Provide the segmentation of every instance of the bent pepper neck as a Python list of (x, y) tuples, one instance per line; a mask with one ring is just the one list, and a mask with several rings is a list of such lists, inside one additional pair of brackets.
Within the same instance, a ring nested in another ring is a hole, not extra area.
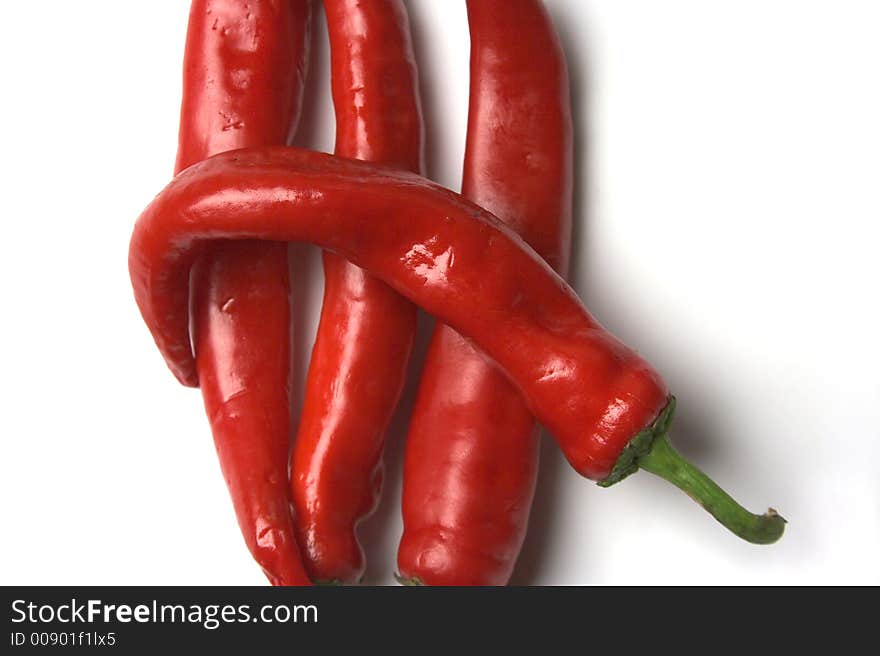
[(597, 483), (602, 487), (610, 487), (639, 470), (639, 459), (650, 452), (654, 442), (658, 437), (667, 433), (673, 419), (676, 406), (676, 400), (674, 396), (670, 396), (667, 403), (652, 424), (638, 433), (635, 437), (628, 442), (615, 464), (609, 476)]

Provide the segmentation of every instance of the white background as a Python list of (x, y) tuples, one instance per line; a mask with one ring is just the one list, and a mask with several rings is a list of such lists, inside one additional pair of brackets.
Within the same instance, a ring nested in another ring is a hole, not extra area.
[[(880, 583), (880, 388), (878, 223), (880, 219), (880, 40), (876, 36), (880, 5), (871, 1), (547, 0), (569, 55), (577, 133), (575, 287), (601, 321), (654, 362), (680, 400), (675, 444), (756, 512), (773, 504), (791, 521), (783, 541), (772, 547), (753, 547), (729, 535), (677, 490), (644, 472), (606, 491), (573, 474), (547, 439), (531, 531), (513, 582), (537, 584), (682, 583)], [(264, 584), (243, 545), (218, 467), (198, 392), (180, 388), (166, 370), (133, 303), (127, 272), (127, 244), (135, 217), (170, 178), (176, 146), (181, 61), (188, 7), (184, 0), (56, 2), (10, 2), (2, 23), (2, 225), (0, 354), (2, 549), (0, 581), (5, 584)], [(410, 0), (428, 131), (429, 175), (457, 190), (465, 135), (468, 41), (463, 1)], [(382, 506), (362, 531), (369, 555), (368, 583), (391, 583), (399, 534), (399, 474), (404, 416), (390, 438), (389, 483)], [(302, 145), (332, 151), (333, 119), (329, 97), (326, 36), (317, 39)], [(305, 310), (299, 362), (308, 355), (322, 284), (315, 251), (298, 246), (298, 304)]]

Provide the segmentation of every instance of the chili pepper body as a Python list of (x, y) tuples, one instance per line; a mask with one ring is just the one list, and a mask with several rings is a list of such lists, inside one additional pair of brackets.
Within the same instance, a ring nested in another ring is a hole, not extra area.
[[(199, 382), (189, 345), (187, 279), (194, 258), (213, 239), (257, 239), (311, 242), (336, 253), (388, 283), (394, 289), (470, 339), (499, 364), (527, 400), (530, 410), (555, 436), (568, 459), (581, 474), (597, 480), (607, 478), (627, 443), (657, 417), (669, 397), (666, 386), (650, 365), (599, 325), (564, 281), (526, 243), (491, 214), (457, 194), (410, 173), (293, 148), (270, 147), (219, 154), (182, 172), (158, 195), (139, 218), (131, 242), (129, 261), (135, 295), (143, 316), (169, 366), (181, 382), (195, 387)], [(384, 230), (374, 230), (381, 219)]]
[[(506, 585), (525, 537), (538, 468), (538, 429), (518, 390), (472, 343), (447, 326), (437, 325), (428, 351), (407, 438), (403, 493), (404, 530), (397, 555), (401, 577), (427, 585)], [(561, 274), (565, 276), (570, 246), (572, 178), (571, 116), (567, 73), (563, 51), (540, 0), (469, 0), (467, 5), (471, 39), (470, 100), (462, 195), (492, 212), (518, 233)]]
[[(355, 535), (356, 525), (376, 507), (382, 483), (381, 457), (385, 434), (402, 390), (416, 325), (416, 307), (381, 281), (333, 253), (324, 252), (325, 289), (321, 316), (307, 378), (304, 405), (291, 460), (291, 485), (299, 541), (312, 580), (354, 583), (364, 574), (364, 555)], [(417, 77), (406, 10), (401, 0), (324, 0), (330, 39), (332, 92), (336, 111), (336, 154), (419, 172), (422, 167), (422, 124)], [(372, 228), (380, 233), (383, 229), (381, 217)]]
[[(287, 484), (287, 462), (290, 440), (290, 317), (287, 245), (282, 243), (252, 240), (214, 244), (199, 260), (193, 270), (192, 322), (196, 365), (220, 463), (248, 549), (273, 585), (306, 585), (310, 583), (302, 563), (293, 528)], [(194, 0), (191, 7), (184, 64), (184, 82), (177, 162), (177, 171), (216, 153), (251, 146), (285, 144), (297, 124), (301, 106), (307, 56), (309, 17), (309, 0), (245, 3), (234, 0)]]
[[(674, 405), (659, 374), (644, 360), (600, 326), (561, 277), (519, 237), (494, 216), (460, 196), (414, 174), (294, 148), (266, 147), (223, 153), (195, 165), (178, 175), (148, 206), (137, 221), (130, 245), (129, 266), (136, 302), (166, 362), (181, 383), (193, 386), (200, 384), (190, 345), (187, 311), (189, 273), (194, 259), (213, 240), (255, 239), (310, 242), (352, 261), (468, 338), (497, 363), (523, 395), (532, 414), (553, 433), (568, 460), (579, 473), (608, 486), (643, 467), (683, 489), (730, 530), (749, 541), (765, 545), (780, 539), (786, 521), (772, 509), (760, 516), (749, 513), (670, 447), (667, 435)], [(373, 228), (382, 219), (383, 231)]]

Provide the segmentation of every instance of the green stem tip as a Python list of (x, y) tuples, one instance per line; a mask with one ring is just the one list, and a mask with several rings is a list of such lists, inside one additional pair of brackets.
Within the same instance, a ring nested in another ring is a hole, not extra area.
[(662, 434), (655, 439), (650, 450), (638, 458), (639, 467), (671, 482), (687, 494), (711, 514), (723, 525), (742, 539), (755, 544), (770, 544), (775, 542), (782, 536), (786, 521), (772, 508), (762, 515), (756, 515), (746, 510), (705, 474), (681, 456), (672, 446), (666, 434)]
[(757, 515), (747, 511), (705, 474), (674, 449), (668, 438), (668, 431), (675, 405), (675, 398), (670, 396), (670, 401), (653, 425), (638, 435), (627, 447), (608, 479), (599, 484), (606, 486), (614, 483), (640, 468), (650, 472), (672, 483), (687, 494), (705, 509), (723, 525), (742, 539), (755, 544), (770, 544), (776, 542), (783, 534), (786, 521), (772, 508), (762, 515)]
[(396, 572), (394, 575), (396, 579), (401, 586), (413, 587), (424, 586), (423, 582), (417, 577), (406, 577)]

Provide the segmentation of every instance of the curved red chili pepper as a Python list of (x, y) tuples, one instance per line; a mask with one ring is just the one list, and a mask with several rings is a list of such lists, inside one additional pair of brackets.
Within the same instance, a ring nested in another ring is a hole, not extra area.
[[(309, 573), (315, 581), (356, 582), (364, 572), (364, 557), (355, 533), (356, 524), (375, 508), (381, 486), (381, 457), (385, 434), (402, 390), (416, 324), (416, 307), (382, 282), (337, 255), (324, 252), (325, 287), (322, 312), (308, 372), (303, 410), (291, 460), (291, 489), (296, 511), (295, 523)], [(330, 39), (332, 87), (336, 114), (336, 154), (419, 172), (422, 164), (422, 123), (417, 78), (406, 11), (401, 0), (324, 0)], [(382, 232), (381, 220), (373, 229)]]
[[(192, 315), (195, 361), (220, 463), (247, 547), (273, 585), (309, 585), (293, 532), (287, 484), (287, 459), (290, 441), (290, 348), (288, 260), (286, 244), (268, 241), (241, 241), (214, 245), (194, 267)], [(244, 3), (234, 0), (194, 0), (191, 7), (184, 64), (184, 78), (177, 171), (216, 153), (244, 147), (286, 143), (299, 118), (307, 57), (309, 17), (309, 0)]]
[[(352, 261), (470, 339), (499, 364), (524, 397), (532, 414), (553, 433), (568, 460), (582, 475), (610, 484), (642, 467), (679, 485), (736, 534), (755, 542), (773, 542), (781, 536), (785, 521), (773, 511), (758, 517), (747, 512), (673, 450), (666, 437), (672, 409), (664, 382), (648, 363), (602, 328), (563, 280), (511, 230), (479, 206), (416, 175), (323, 154), (278, 146), (223, 153), (193, 166), (176, 177), (143, 212), (136, 225), (130, 246), (129, 264), (136, 302), (169, 366), (182, 384), (199, 384), (189, 343), (187, 312), (189, 272), (194, 258), (214, 239), (260, 239), (311, 242)], [(374, 230), (380, 219), (384, 229)]]
[[(413, 582), (430, 585), (506, 585), (525, 536), (538, 467), (538, 429), (521, 396), (499, 370), (466, 339), (447, 326), (437, 326), (428, 351), (406, 443), (403, 495), (404, 532), (399, 546), (398, 565), (401, 575)], [(471, 77), (469, 119), (462, 188), (463, 195), (501, 218), (564, 276), (570, 250), (572, 175), (572, 132), (567, 71), (561, 46), (540, 0), (469, 0), (467, 5), (471, 39)]]
[[(135, 225), (130, 251), (130, 266), (136, 299), (158, 345), (175, 375), (186, 385), (196, 386), (198, 378), (189, 344), (186, 279), (193, 260), (211, 239), (267, 239), (311, 242), (341, 255), (382, 279), (412, 301), (473, 340), (504, 369), (526, 397), (534, 414), (554, 432), (573, 465), (582, 474), (600, 480), (608, 476), (625, 444), (659, 415), (669, 396), (661, 379), (644, 360), (605, 331), (587, 312), (568, 285), (513, 232), (481, 207), (417, 175), (294, 148), (269, 147), (224, 153), (198, 163), (177, 176), (149, 205)], [(377, 232), (374, 221), (382, 219), (383, 230)]]

